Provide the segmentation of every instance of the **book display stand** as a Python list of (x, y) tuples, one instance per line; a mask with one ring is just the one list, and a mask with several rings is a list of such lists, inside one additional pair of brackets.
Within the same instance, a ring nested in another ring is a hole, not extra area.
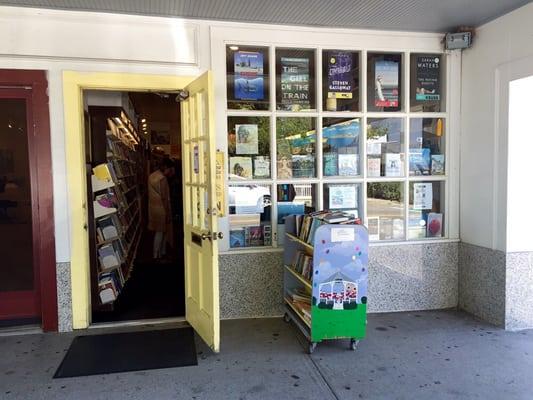
[(293, 321), (309, 341), (309, 353), (313, 352), (319, 342), (328, 339), (350, 339), (350, 349), (355, 350), (360, 339), (364, 338), (366, 330), (366, 319), (368, 276), (368, 232), (364, 226), (351, 224), (320, 224), (315, 228), (308, 228), (308, 234), (305, 233), (305, 222), (301, 227), (296, 216), (292, 215), (285, 218), (286, 236), (284, 252), (284, 288), (285, 322)]
[(100, 305), (113, 304), (131, 274), (133, 262), (140, 242), (142, 230), (140, 179), (144, 179), (142, 151), (138, 151), (140, 140), (131, 123), (123, 113), (120, 118), (108, 118), (106, 134), (106, 154), (107, 162), (94, 166), (91, 181), (93, 197), (93, 205), (95, 248), (97, 271), (95, 275), (98, 298)]

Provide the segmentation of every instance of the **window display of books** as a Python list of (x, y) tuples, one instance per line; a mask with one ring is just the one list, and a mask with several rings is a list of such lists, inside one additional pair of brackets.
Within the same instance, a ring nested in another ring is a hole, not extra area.
[(271, 225), (264, 224), (263, 225), (236, 227), (230, 227), (230, 248), (250, 247), (269, 246), (272, 244)]

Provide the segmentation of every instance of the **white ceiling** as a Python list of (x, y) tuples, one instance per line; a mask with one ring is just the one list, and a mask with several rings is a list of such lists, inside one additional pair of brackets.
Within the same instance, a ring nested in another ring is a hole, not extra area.
[(531, 0), (10, 0), (0, 0), (0, 5), (22, 6), (87, 11), (196, 18), (246, 22), (318, 26), (440, 32), (452, 31), (459, 26), (477, 26), (533, 1)]

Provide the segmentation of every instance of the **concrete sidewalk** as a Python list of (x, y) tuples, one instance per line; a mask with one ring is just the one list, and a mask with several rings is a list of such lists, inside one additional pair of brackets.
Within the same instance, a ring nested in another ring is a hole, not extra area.
[[(0, 399), (129, 399), (238, 399), (299, 399), (306, 400), (321, 399), (533, 399), (533, 331), (507, 332), (474, 320), (466, 314), (450, 311), (437, 311), (370, 315), (367, 339), (362, 341), (357, 352), (348, 351), (348, 340), (320, 343), (312, 357), (306, 354), (304, 340), (292, 325), (276, 319), (235, 320), (222, 322), (221, 354), (213, 354), (198, 340), (199, 366), (53, 380), (52, 376), (69, 346), (74, 334), (47, 334), (0, 337)], [(89, 334), (101, 332), (89, 329)]]

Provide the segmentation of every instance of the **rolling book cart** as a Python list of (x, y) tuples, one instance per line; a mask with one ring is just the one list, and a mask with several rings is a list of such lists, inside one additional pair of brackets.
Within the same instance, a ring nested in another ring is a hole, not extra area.
[(366, 327), (367, 289), (368, 285), (368, 232), (364, 226), (351, 224), (332, 224), (318, 223), (319, 226), (308, 228), (309, 234), (302, 233), (306, 228), (297, 223), (296, 216), (288, 216), (285, 220), (286, 239), (284, 246), (284, 288), (285, 322), (293, 321), (309, 341), (309, 353), (313, 352), (319, 342), (328, 339), (350, 339), (350, 348), (355, 351), (360, 339), (365, 337)]

